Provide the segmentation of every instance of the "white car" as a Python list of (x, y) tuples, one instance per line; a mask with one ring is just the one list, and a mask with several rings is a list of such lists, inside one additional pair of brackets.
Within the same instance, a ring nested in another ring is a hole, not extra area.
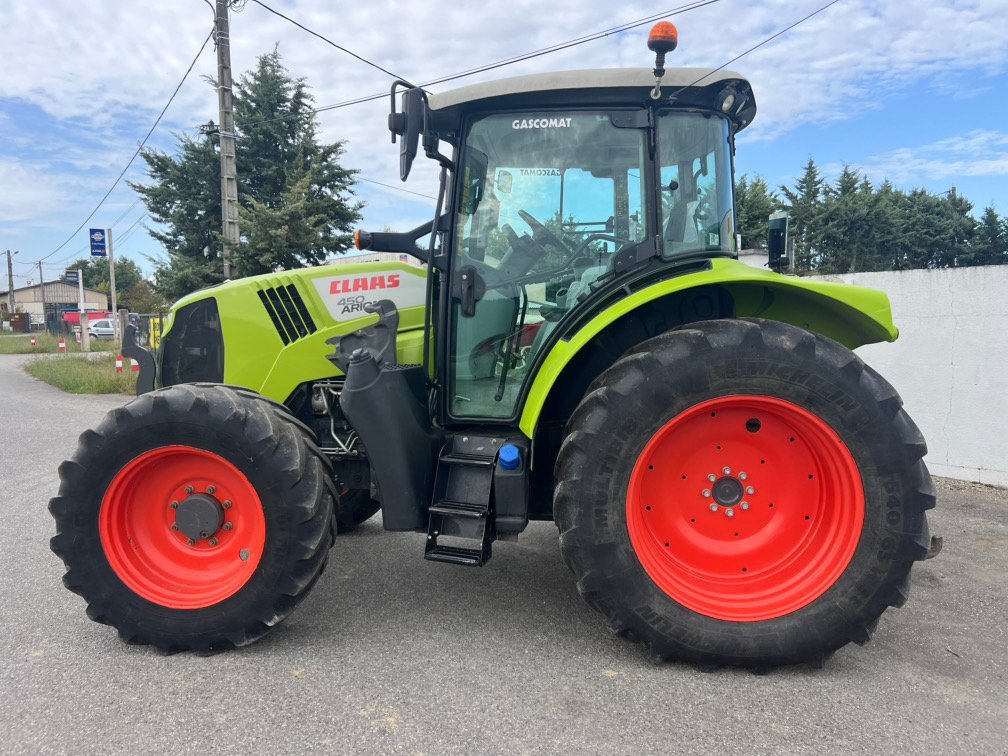
[(91, 338), (102, 340), (103, 339), (111, 340), (115, 338), (115, 331), (113, 321), (109, 319), (101, 319), (88, 324), (88, 331)]

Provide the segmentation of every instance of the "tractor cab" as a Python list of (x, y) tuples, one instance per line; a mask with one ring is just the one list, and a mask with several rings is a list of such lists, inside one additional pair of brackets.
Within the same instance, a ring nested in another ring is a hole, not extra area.
[[(432, 268), (431, 332), (435, 334), (430, 373), (440, 387), (439, 420), (445, 424), (514, 422), (522, 408), (522, 396), (539, 360), (582, 314), (619, 291), (625, 277), (716, 257), (735, 257), (732, 156), (734, 135), (753, 119), (756, 107), (749, 83), (732, 71), (688, 68), (671, 70), (615, 69), (573, 71), (517, 77), (429, 96), (420, 88), (406, 88), (398, 110), (395, 97), (403, 82), (394, 84), (390, 128), (401, 144), (400, 177), (407, 179), (421, 137), (426, 155), (441, 162), (442, 182), (436, 221), (408, 234), (358, 234), (358, 245), (375, 250), (403, 250), (418, 254), (411, 240), (436, 228), (427, 253), (418, 253)], [(446, 143), (452, 157), (440, 152)]]

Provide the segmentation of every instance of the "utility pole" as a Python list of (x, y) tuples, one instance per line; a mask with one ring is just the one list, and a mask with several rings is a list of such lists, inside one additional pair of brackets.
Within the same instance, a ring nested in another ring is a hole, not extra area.
[[(110, 281), (110, 289), (113, 317), (118, 313), (117, 306), (114, 254), (113, 248), (112, 228), (106, 230), (109, 263)], [(115, 340), (121, 345), (122, 332), (116, 327)], [(117, 319), (114, 323), (118, 323)]]
[(13, 283), (12, 260), (12, 254), (10, 250), (6, 250), (9, 288), (9, 317), (13, 317), (15, 304), (15, 299)]
[(223, 248), (222, 256), (224, 279), (230, 278), (230, 267), (229, 254), (235, 250), (239, 242), (239, 224), (235, 148), (235, 132), (229, 36), (229, 19), (228, 15), (230, 0), (216, 0), (215, 35), (218, 69), (218, 81), (221, 195)]
[(41, 261), (38, 261), (39, 282), (42, 304), (43, 306), (42, 311), (43, 323), (45, 332), (48, 332), (48, 327), (47, 308), (45, 286)]

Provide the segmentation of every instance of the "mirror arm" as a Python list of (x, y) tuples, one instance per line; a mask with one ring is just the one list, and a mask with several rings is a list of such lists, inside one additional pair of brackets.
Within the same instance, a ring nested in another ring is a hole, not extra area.
[(368, 250), (382, 252), (395, 252), (408, 254), (428, 264), (428, 251), (416, 245), (416, 240), (430, 233), (434, 225), (433, 219), (407, 232), (375, 232), (357, 231), (356, 236), (357, 248), (361, 250)]

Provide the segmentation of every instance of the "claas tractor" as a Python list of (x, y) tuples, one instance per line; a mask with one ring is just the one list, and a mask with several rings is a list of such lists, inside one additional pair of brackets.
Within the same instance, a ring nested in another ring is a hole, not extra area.
[(417, 532), (417, 557), (458, 566), (482, 566), (537, 519), (556, 522), (562, 554), (582, 595), (614, 632), (641, 641), (659, 658), (750, 667), (819, 662), (849, 642), (866, 643), (885, 608), (904, 604), (912, 565), (933, 550), (925, 512), (936, 503), (922, 438), (894, 389), (851, 350), (898, 337), (882, 292), (801, 278), (739, 263), (733, 206), (734, 140), (756, 115), (755, 95), (742, 75), (723, 69), (664, 68), (677, 35), (663, 22), (649, 36), (655, 68), (566, 71), (504, 79), (434, 94), (400, 80), (392, 84), (389, 125), (404, 181), (420, 149), (439, 166), (440, 184), (432, 220), (408, 232), (356, 232), (356, 246), (383, 259), (286, 271), (226, 282), (177, 301), (156, 359), (131, 343), (125, 350), (141, 363), (138, 396), (82, 435), (49, 508), (58, 526), (51, 548), (66, 562), (65, 586), (84, 597), (90, 618), (114, 626), (124, 640), (168, 650), (214, 650), (252, 643), (289, 614), (320, 577), (340, 533), (380, 512), (384, 530)]

